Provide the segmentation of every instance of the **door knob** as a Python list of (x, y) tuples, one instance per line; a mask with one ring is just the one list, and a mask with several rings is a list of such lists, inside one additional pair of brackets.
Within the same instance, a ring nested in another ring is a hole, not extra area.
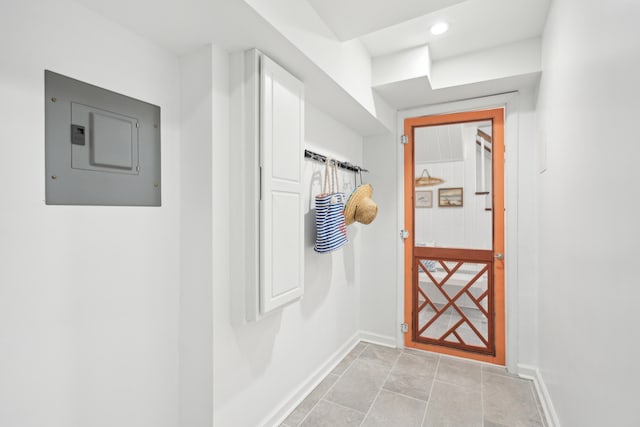
[(496, 259), (500, 260), (504, 260), (504, 254), (502, 253), (496, 253), (495, 256)]

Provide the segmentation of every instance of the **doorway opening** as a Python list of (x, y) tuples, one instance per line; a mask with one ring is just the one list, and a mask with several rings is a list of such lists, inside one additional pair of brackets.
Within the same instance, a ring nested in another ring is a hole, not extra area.
[(409, 232), (404, 244), (405, 305), (404, 312), (407, 329), (405, 346), (503, 365), (505, 360), (504, 235), (504, 109), (488, 110), (409, 118), (404, 121), (404, 132), (408, 140), (404, 150), (405, 228)]

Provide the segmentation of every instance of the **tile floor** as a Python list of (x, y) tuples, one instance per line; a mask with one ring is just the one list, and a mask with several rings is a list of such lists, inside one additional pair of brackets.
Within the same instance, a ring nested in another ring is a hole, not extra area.
[(532, 382), (508, 374), (504, 369), (413, 350), (399, 350), (360, 342), (313, 391), (282, 423), (280, 427), (348, 427), (352, 426), (375, 427), (545, 427)]

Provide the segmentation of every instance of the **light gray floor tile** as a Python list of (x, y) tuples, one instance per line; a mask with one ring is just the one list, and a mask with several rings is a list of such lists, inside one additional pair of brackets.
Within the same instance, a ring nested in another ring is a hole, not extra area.
[(429, 397), (429, 392), (433, 382), (433, 376), (425, 376), (397, 373), (392, 371), (389, 376), (383, 387), (383, 389), (422, 400), (427, 401)]
[(408, 347), (404, 349), (403, 348), (403, 353), (413, 355), (430, 358), (436, 360), (434, 359), (439, 359), (439, 354), (413, 348), (408, 348)]
[(355, 427), (359, 426), (364, 418), (365, 414), (361, 412), (322, 400), (314, 408), (301, 425), (304, 427)]
[(340, 375), (331, 374), (298, 406), (280, 427), (317, 426), (377, 426), (400, 427), (415, 425), (415, 414), (422, 408), (427, 407), (423, 427), (452, 427), (481, 426), (484, 420), (484, 427), (540, 427), (545, 425), (531, 382), (508, 373), (501, 367), (473, 363), (412, 349), (398, 350), (366, 343), (358, 343), (333, 372)]
[(402, 352), (401, 350), (377, 345), (369, 344), (359, 356), (359, 359), (370, 362), (380, 364), (385, 366), (390, 367), (394, 364)]
[(429, 353), (413, 351), (410, 352), (405, 350), (400, 356), (393, 368), (394, 372), (405, 374), (417, 374), (423, 376), (434, 376), (435, 374), (439, 358), (438, 356)]
[(420, 427), (422, 422), (426, 406), (426, 402), (399, 395), (382, 390), (373, 405), (362, 426), (365, 427), (388, 427), (392, 426), (413, 427)]
[(332, 371), (331, 373), (337, 375), (342, 375), (357, 358), (357, 356), (353, 356), (347, 355)]
[(410, 352), (404, 351), (397, 361), (383, 387), (384, 389), (423, 400), (428, 400), (429, 394), (438, 362), (438, 357), (425, 353), (421, 355), (414, 352)]
[(461, 361), (454, 359), (442, 357), (438, 366), (436, 377), (436, 380), (469, 388), (470, 391), (475, 391), (480, 392), (481, 376), (481, 365), (476, 363)]
[(380, 388), (383, 384), (389, 372), (390, 368), (380, 364), (358, 359), (352, 363), (350, 367), (336, 383), (325, 397), (326, 400), (366, 413), (373, 402)]
[(296, 408), (283, 422), (289, 427), (297, 427), (314, 407), (335, 383), (339, 377), (339, 376), (330, 373)]
[(361, 341), (350, 351), (353, 353), (357, 356), (359, 356), (369, 344)]
[(483, 393), (485, 426), (488, 422), (497, 425), (502, 425), (524, 427), (541, 427), (543, 425), (529, 381), (500, 375), (486, 373), (483, 379)]
[(353, 361), (357, 359), (360, 354), (364, 351), (369, 344), (363, 342), (359, 342), (335, 368), (333, 369), (332, 374), (342, 375), (349, 367)]
[(458, 385), (435, 381), (428, 405), (423, 427), (482, 427), (482, 410), (481, 395), (479, 391), (471, 391), (467, 388)]

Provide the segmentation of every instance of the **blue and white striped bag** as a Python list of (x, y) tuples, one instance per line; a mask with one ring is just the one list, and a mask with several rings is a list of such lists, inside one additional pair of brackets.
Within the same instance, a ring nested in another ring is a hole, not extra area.
[(338, 186), (338, 175), (336, 163), (332, 159), (326, 158), (325, 177), (323, 187), (323, 193), (315, 197), (316, 217), (316, 243), (314, 247), (315, 251), (321, 253), (327, 253), (340, 248), (348, 243), (344, 214), (345, 197), (344, 193), (337, 192)]

